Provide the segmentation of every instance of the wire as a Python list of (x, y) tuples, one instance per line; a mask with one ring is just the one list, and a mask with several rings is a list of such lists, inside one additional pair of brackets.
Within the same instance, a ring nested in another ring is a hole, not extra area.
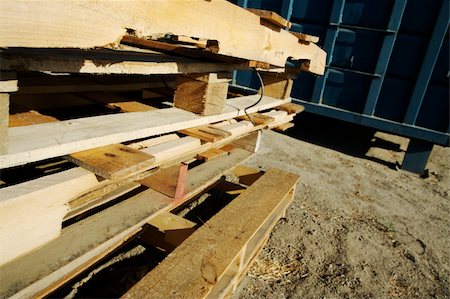
[(252, 68), (252, 69), (256, 74), (260, 82), (261, 94), (259, 99), (253, 104), (249, 106), (244, 109), (244, 112), (254, 126), (256, 126), (255, 123), (251, 117), (247, 112), (247, 110), (259, 104), (262, 99), (264, 95), (264, 83), (262, 78), (258, 71), (257, 72), (256, 68)]

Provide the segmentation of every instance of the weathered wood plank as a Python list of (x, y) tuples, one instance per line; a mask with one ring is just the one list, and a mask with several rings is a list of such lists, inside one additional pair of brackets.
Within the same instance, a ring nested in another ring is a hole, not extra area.
[(59, 236), (61, 229), (62, 220), (68, 209), (66, 205), (71, 199), (80, 194), (80, 185), (84, 188), (89, 188), (99, 183), (94, 174), (83, 169), (76, 168), (68, 170), (60, 174), (54, 174), (16, 185), (0, 189), (0, 217), (2, 225), (0, 227), (0, 265), (5, 263), (42, 245)]
[(283, 28), (291, 28), (291, 22), (290, 22), (278, 14), (272, 11), (264, 10), (260, 9), (248, 8), (246, 9), (257, 15), (262, 19), (264, 19), (277, 26)]
[(114, 179), (128, 175), (141, 169), (146, 169), (155, 162), (155, 157), (143, 152), (121, 144), (114, 144), (106, 146), (76, 153), (66, 156), (68, 160), (104, 178), (110, 179)]
[[(231, 265), (236, 261), (239, 268), (245, 266), (255, 253), (251, 250), (246, 257), (245, 247), (248, 243), (253, 250), (260, 241), (260, 238), (252, 238), (255, 234), (263, 237), (268, 234), (271, 227), (281, 215), (286, 206), (292, 198), (292, 193), (298, 179), (296, 175), (275, 169), (269, 169), (262, 177), (229, 204), (187, 239), (153, 270), (149, 273), (126, 294), (124, 298), (206, 298), (215, 286), (221, 286), (221, 280), (226, 274)], [(269, 226), (264, 227), (268, 220), (272, 220)], [(242, 261), (238, 258), (244, 249)], [(280, 212), (279, 206), (283, 206)]]
[(163, 194), (171, 198), (180, 199), (184, 196), (184, 190), (187, 172), (188, 166), (182, 163), (161, 170), (156, 173), (149, 176), (139, 181), (139, 183), (154, 190)]
[(216, 142), (220, 140), (231, 136), (233, 134), (230, 132), (213, 126), (209, 125), (208, 126), (204, 126), (196, 127), (182, 130), (178, 131), (183, 134), (198, 138), (204, 141), (209, 142)]
[(9, 113), (10, 99), (9, 94), (5, 93), (0, 93), (0, 154), (6, 154), (8, 150), (8, 143), (9, 135), (8, 131), (9, 117)]

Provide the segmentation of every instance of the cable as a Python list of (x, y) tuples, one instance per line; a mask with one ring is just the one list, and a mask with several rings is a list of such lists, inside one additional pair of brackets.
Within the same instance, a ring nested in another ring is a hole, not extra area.
[(260, 82), (261, 92), (260, 98), (253, 104), (249, 106), (244, 109), (244, 112), (254, 126), (256, 126), (253, 120), (249, 114), (248, 115), (247, 110), (257, 105), (262, 99), (264, 95), (264, 83), (262, 78), (258, 71), (257, 72), (256, 68), (252, 68), (252, 69), (256, 74)]

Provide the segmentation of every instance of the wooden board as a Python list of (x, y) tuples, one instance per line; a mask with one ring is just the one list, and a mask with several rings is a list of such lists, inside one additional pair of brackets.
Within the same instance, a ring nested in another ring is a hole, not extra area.
[(296, 125), (293, 123), (290, 122), (283, 124), (274, 128), (275, 131), (279, 132), (283, 132), (289, 129), (294, 127)]
[(215, 159), (228, 154), (229, 152), (225, 150), (221, 149), (213, 148), (215, 149), (211, 149), (197, 155), (197, 159), (204, 161), (208, 161), (214, 159)]
[(181, 130), (179, 131), (180, 133), (194, 137), (202, 140), (208, 142), (216, 142), (220, 140), (231, 136), (232, 134), (231, 132), (209, 125), (207, 126), (202, 126)]
[(291, 22), (290, 22), (278, 14), (272, 11), (264, 10), (260, 9), (248, 8), (246, 9), (257, 15), (262, 19), (266, 20), (278, 27), (285, 28), (291, 28)]
[(9, 127), (13, 127), (26, 126), (36, 124), (59, 121), (59, 120), (51, 116), (43, 115), (36, 111), (31, 110), (31, 111), (26, 112), (22, 112), (9, 115)]
[[(271, 123), (275, 121), (275, 120), (273, 117), (264, 115), (265, 114), (257, 113), (251, 113), (250, 116), (253, 122), (257, 125), (266, 125)], [(240, 116), (239, 119), (243, 119), (244, 120), (249, 121), (249, 117), (246, 115), (242, 115), (244, 116)]]
[(289, 114), (296, 114), (300, 113), (304, 111), (305, 107), (301, 105), (293, 103), (286, 103), (288, 104), (284, 104), (277, 107), (275, 108), (278, 110), (286, 111)]
[(171, 198), (177, 199), (181, 199), (184, 195), (184, 189), (185, 185), (188, 166), (182, 163), (161, 170), (156, 173), (149, 176), (139, 181), (139, 183), (154, 190), (163, 194)]
[[(137, 112), (89, 117), (52, 123), (38, 124), (30, 126), (9, 128), (8, 133), (9, 137), (8, 154), (0, 155), (0, 169), (23, 164), (53, 157), (60, 156), (107, 145), (166, 133), (229, 119), (244, 114), (244, 109), (258, 100), (258, 95), (228, 99), (224, 113), (211, 116), (201, 116), (176, 108), (169, 108), (143, 112)], [(280, 100), (264, 97), (258, 105), (247, 110), (250, 113), (272, 108), (288, 102), (290, 100)]]
[[(141, 230), (141, 226), (160, 213), (170, 210), (183, 202), (177, 202), (151, 189), (149, 189), (94, 215), (63, 229), (60, 237), (23, 257), (0, 267), (0, 279), (2, 283), (0, 290), (0, 297), (8, 297), (17, 298), (43, 296), (69, 280), (119, 246), (129, 238)], [(216, 181), (233, 166), (248, 158), (251, 154), (245, 151), (237, 149), (228, 156), (198, 166), (191, 170), (187, 184), (190, 191), (186, 196), (186, 200), (190, 198)]]
[(102, 177), (109, 179), (114, 179), (125, 176), (140, 169), (147, 168), (154, 163), (155, 159), (153, 156), (143, 152), (121, 144), (115, 144), (79, 152), (67, 156), (68, 160)]
[(8, 150), (8, 134), (9, 114), (9, 109), (10, 101), (9, 94), (5, 93), (0, 93), (0, 155), (2, 154), (6, 154)]
[(2, 225), (0, 227), (0, 265), (5, 263), (42, 245), (59, 236), (61, 229), (62, 220), (68, 210), (67, 203), (74, 197), (80, 194), (80, 185), (84, 188), (89, 188), (97, 184), (98, 181), (94, 174), (83, 169), (75, 168), (64, 172), (43, 177), (27, 182), (0, 189), (0, 217)]
[[(153, 270), (125, 294), (123, 298), (219, 298), (224, 295), (225, 290), (235, 278), (229, 276), (241, 275), (240, 269), (248, 265), (260, 246), (261, 241), (265, 239), (273, 226), (282, 215), (292, 197), (298, 177), (296, 175), (275, 169), (270, 169), (257, 181), (189, 237)], [(230, 275), (229, 271), (234, 265), (238, 266), (234, 275)]]
[(76, 1), (56, 1), (49, 7), (46, 0), (22, 0), (18, 6), (14, 1), (1, 1), (0, 16), (2, 23), (0, 30), (0, 48), (22, 47), (41, 48), (80, 48), (85, 49), (118, 44), (128, 31), (141, 38), (163, 33), (215, 40), (220, 44), (218, 54), (269, 63), (276, 66), (284, 67), (288, 58), (312, 60), (317, 66), (316, 72), (323, 74), (325, 63), (325, 52), (314, 44), (306, 45), (298, 44), (298, 38), (286, 31), (274, 32), (260, 25), (260, 17), (227, 1), (153, 1), (149, 2), (134, 0), (124, 2), (101, 0), (80, 2)]
[(171, 213), (167, 212), (164, 212), (149, 220), (148, 225), (144, 228), (144, 232), (139, 236), (140, 240), (157, 247), (163, 249), (167, 252), (171, 252), (189, 236), (194, 232), (196, 224), (193, 222)]

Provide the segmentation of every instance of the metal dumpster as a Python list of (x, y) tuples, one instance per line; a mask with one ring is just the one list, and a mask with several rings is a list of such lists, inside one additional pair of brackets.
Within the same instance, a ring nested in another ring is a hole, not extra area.
[[(403, 169), (419, 173), (423, 172), (434, 144), (449, 146), (449, 5), (449, 0), (282, 0), (278, 1), (262, 0), (237, 0), (231, 1), (244, 7), (271, 10), (277, 12), (293, 23), (291, 31), (302, 32), (320, 37), (320, 44), (328, 53), (326, 74), (316, 78), (306, 74), (300, 74), (295, 81), (292, 96), (295, 102), (303, 104), (308, 112), (322, 115), (371, 127), (381, 131), (392, 133), (410, 138), (409, 146), (402, 165)], [(251, 73), (240, 72), (235, 77), (236, 84), (252, 87), (257, 87), (257, 82)]]

